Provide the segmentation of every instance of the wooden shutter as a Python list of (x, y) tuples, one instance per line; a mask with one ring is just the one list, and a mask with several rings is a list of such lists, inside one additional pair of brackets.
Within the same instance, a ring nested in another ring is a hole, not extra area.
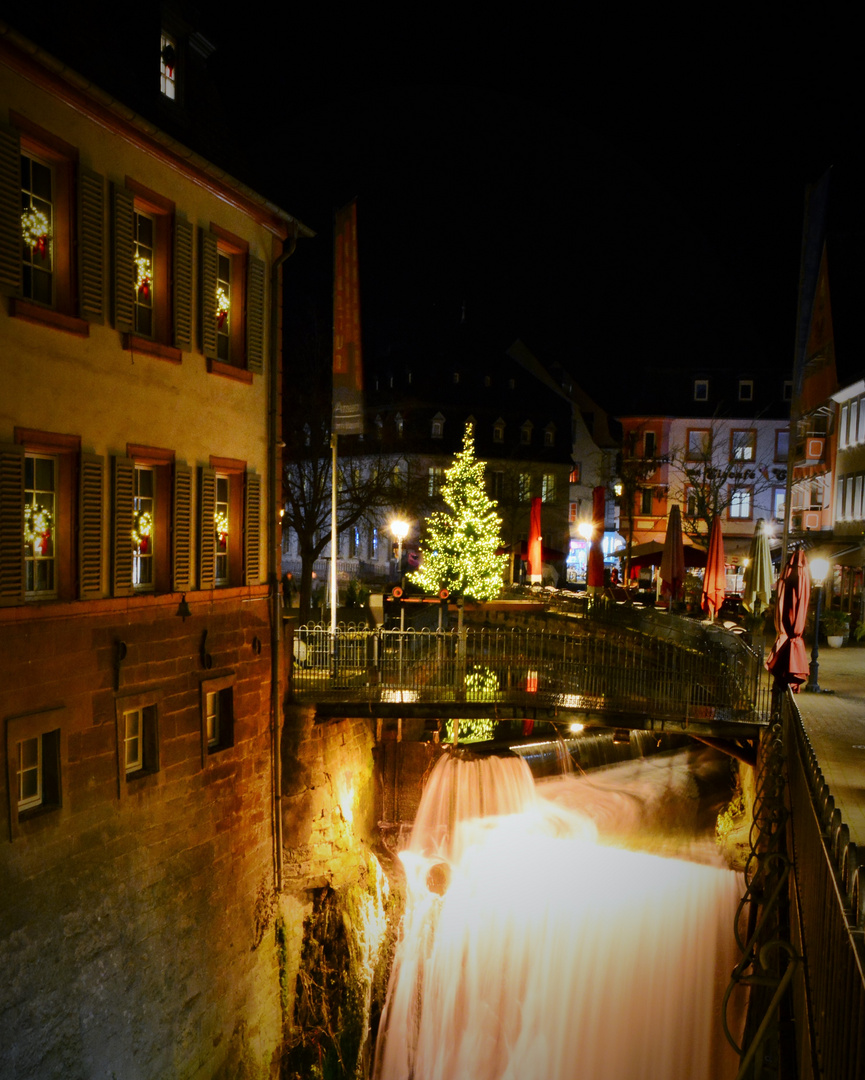
[(183, 462), (175, 462), (174, 470), (172, 549), (172, 591), (185, 591), (191, 588), (192, 581), (191, 573), (192, 483), (192, 469)]
[(79, 498), (79, 533), (78, 540), (79, 562), (79, 597), (84, 600), (102, 596), (104, 473), (104, 457), (83, 452), (81, 458)]
[(104, 323), (104, 181), (102, 176), (82, 166), (79, 170), (79, 197), (78, 216), (79, 238), (79, 282), (80, 312), (82, 317), (97, 323)]
[(199, 486), (199, 521), (198, 576), (200, 589), (213, 589), (215, 585), (215, 511), (216, 477), (215, 470), (208, 467), (201, 467)]
[(175, 347), (188, 350), (192, 348), (192, 308), (193, 304), (192, 287), (194, 228), (189, 222), (175, 217), (174, 226), (173, 261), (173, 330)]
[(134, 289), (135, 285), (134, 268), (134, 202), (132, 193), (124, 188), (115, 186), (113, 192), (113, 300), (114, 326), (118, 331), (132, 332), (134, 324)]
[(205, 356), (211, 359), (218, 359), (216, 311), (217, 257), (217, 238), (214, 233), (202, 230), (201, 241), (200, 283), (201, 289), (201, 348)]
[(12, 444), (0, 444), (0, 606), (21, 603), (24, 599), (24, 465), (25, 455), (23, 446)]
[(245, 585), (255, 585), (260, 582), (261, 572), (261, 476), (247, 470), (245, 488), (244, 525), (244, 549)]
[(112, 562), (112, 596), (128, 596), (133, 592), (132, 579), (133, 566), (131, 534), (133, 519), (134, 493), (134, 463), (131, 458), (113, 457), (113, 496), (112, 517), (113, 521), (112, 542), (113, 555)]
[(247, 314), (246, 337), (247, 363), (248, 370), (257, 374), (262, 374), (264, 357), (265, 266), (263, 260), (249, 254), (247, 265), (247, 291), (246, 296)]
[(7, 291), (20, 292), (22, 268), (21, 197), (20, 139), (16, 130), (0, 124), (0, 287), (4, 287)]

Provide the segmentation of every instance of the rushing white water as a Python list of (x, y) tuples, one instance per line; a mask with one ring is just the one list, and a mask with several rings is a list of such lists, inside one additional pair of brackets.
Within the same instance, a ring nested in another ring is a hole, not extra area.
[(523, 761), (504, 759), (462, 761), (446, 757), (438, 764), (424, 794), (409, 849), (401, 855), (407, 878), (407, 908), (377, 1042), (375, 1080), (728, 1080), (736, 1075), (737, 1060), (722, 1035), (718, 1005), (736, 958), (732, 929), (742, 880), (720, 867), (601, 845), (595, 820), (572, 807), (583, 799), (579, 781), (567, 778), (539, 791)]

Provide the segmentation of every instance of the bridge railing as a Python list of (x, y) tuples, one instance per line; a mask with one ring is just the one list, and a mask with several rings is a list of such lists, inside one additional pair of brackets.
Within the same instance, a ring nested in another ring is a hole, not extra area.
[(338, 629), (335, 637), (327, 627), (308, 626), (295, 629), (292, 692), (296, 699), (431, 702), (461, 701), (520, 704), (627, 713), (641, 712), (659, 718), (710, 720), (753, 719), (761, 666), (759, 657), (743, 641), (714, 627), (687, 626), (688, 621), (608, 610), (600, 605), (598, 612), (547, 628), (498, 626), (443, 630)]

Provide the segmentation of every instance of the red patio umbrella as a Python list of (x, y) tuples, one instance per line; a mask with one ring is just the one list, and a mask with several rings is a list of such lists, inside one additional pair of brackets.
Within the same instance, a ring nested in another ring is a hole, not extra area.
[(604, 584), (604, 556), (601, 542), (604, 530), (605, 508), (605, 487), (598, 486), (593, 489), (592, 537), (587, 562), (587, 590), (603, 589)]
[(793, 551), (779, 576), (774, 622), (778, 634), (766, 663), (766, 667), (774, 676), (776, 689), (790, 684), (794, 692), (798, 692), (800, 685), (808, 679), (809, 667), (806, 648), (802, 636), (806, 622), (810, 595), (810, 576), (805, 557), (804, 550)]
[(706, 565), (703, 586), (701, 604), (702, 608), (707, 611), (710, 619), (714, 620), (724, 600), (726, 592), (726, 583), (725, 560), (720, 518), (716, 515), (713, 519), (710, 531)]
[(542, 542), (541, 519), (541, 507), (542, 501), (540, 497), (532, 498), (530, 517), (530, 527), (528, 548), (529, 576), (531, 583), (542, 583)]
[(681, 520), (681, 512), (678, 504), (673, 504), (669, 514), (665, 539), (660, 566), (660, 573), (662, 592), (670, 594), (674, 600), (680, 595), (685, 577), (685, 556)]

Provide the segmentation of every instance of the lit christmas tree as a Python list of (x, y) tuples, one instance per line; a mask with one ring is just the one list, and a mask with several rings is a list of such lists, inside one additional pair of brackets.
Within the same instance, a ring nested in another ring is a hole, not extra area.
[(496, 513), (497, 503), (487, 497), (484, 484), (485, 462), (475, 460), (473, 431), (470, 423), (465, 430), (462, 451), (457, 454), (453, 465), (446, 471), (442, 494), (452, 513), (436, 512), (428, 519), (425, 538), (421, 546), (421, 568), (408, 577), (427, 592), (437, 592), (444, 588), (457, 595), (478, 600), (491, 600), (499, 595), (508, 558), (507, 554), (497, 555), (496, 551), (501, 545), (500, 531), (501, 520)]

